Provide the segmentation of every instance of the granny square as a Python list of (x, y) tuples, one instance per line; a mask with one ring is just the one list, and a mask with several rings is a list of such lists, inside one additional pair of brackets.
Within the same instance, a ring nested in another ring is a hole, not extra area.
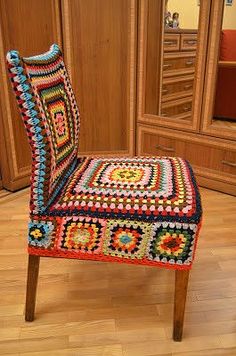
[(36, 219), (32, 219), (29, 223), (29, 228), (28, 241), (29, 245), (36, 247), (43, 248), (49, 248), (53, 247), (55, 238), (56, 227), (55, 222), (52, 221), (52, 219), (45, 221)]
[(106, 221), (101, 219), (80, 217), (69, 217), (61, 219), (60, 227), (60, 231), (58, 235), (57, 246), (60, 250), (61, 249), (86, 253), (97, 253), (101, 251), (101, 246), (104, 233), (104, 229)]
[(107, 217), (149, 221), (156, 221), (159, 217), (171, 221), (174, 217), (176, 221), (191, 222), (198, 221), (200, 216), (200, 210), (196, 208), (199, 206), (200, 202), (199, 194), (196, 188), (196, 183), (192, 179), (192, 171), (188, 163), (181, 158), (155, 157), (150, 157), (126, 158), (83, 158), (71, 178), (63, 193), (59, 196), (57, 200), (49, 209), (53, 215), (55, 211), (61, 216), (67, 213), (69, 208), (71, 214), (79, 212), (82, 215), (88, 215), (96, 217), (109, 218)]
[(109, 220), (106, 229), (105, 234), (105, 238), (103, 248), (104, 255), (117, 256), (121, 258), (141, 259), (145, 256), (147, 244), (149, 240), (151, 229), (151, 224), (133, 221), (125, 220)]
[(191, 263), (193, 256), (194, 243), (194, 239), (197, 229), (197, 224), (186, 224), (166, 222), (159, 222), (154, 224), (153, 223), (152, 234), (152, 238), (148, 242), (147, 256), (149, 260), (155, 261), (159, 261), (164, 263), (177, 264), (182, 265)]

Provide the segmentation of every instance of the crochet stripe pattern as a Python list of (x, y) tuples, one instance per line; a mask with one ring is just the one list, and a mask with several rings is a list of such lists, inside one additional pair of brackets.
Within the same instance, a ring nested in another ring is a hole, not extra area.
[(30, 254), (45, 256), (119, 262), (155, 266), (178, 269), (187, 269), (191, 268), (195, 252), (197, 240), (201, 224), (202, 213), (200, 195), (191, 166), (187, 161), (177, 157), (136, 157), (132, 158), (122, 157), (88, 157), (78, 158), (79, 112), (59, 47), (54, 44), (49, 51), (41, 55), (22, 59), (17, 51), (11, 51), (6, 55), (11, 80), (26, 129), (32, 151), (32, 170), (28, 250)]
[(27, 132), (32, 151), (32, 169), (31, 192), (31, 211), (35, 213), (40, 213), (45, 211), (48, 203), (49, 197), (57, 195), (71, 173), (77, 164), (78, 140), (79, 120), (79, 113), (59, 47), (54, 44), (47, 53), (41, 55), (28, 58), (20, 58), (18, 51), (10, 51), (7, 55), (7, 59), (10, 77)]

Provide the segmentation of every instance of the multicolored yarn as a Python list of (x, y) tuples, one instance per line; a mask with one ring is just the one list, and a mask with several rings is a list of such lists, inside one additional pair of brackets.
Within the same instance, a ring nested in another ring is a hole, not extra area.
[(201, 204), (199, 192), (191, 167), (188, 162), (180, 158), (170, 157), (142, 157), (128, 158), (90, 157), (78, 158), (79, 113), (59, 47), (54, 44), (46, 54), (22, 59), (16, 51), (9, 52), (7, 58), (10, 76), (26, 128), (32, 150), (32, 173), (30, 214), (28, 252), (36, 255), (131, 263), (179, 269), (187, 269), (191, 268), (201, 221)]
[(7, 54), (7, 58), (9, 73), (13, 87), (24, 122), (26, 128), (32, 151), (32, 170), (31, 193), (31, 211), (34, 213), (41, 213), (46, 210), (51, 196), (56, 196), (64, 185), (77, 164), (79, 118), (79, 114), (75, 99), (65, 67), (59, 47), (54, 44), (47, 53), (37, 56), (26, 58), (20, 58), (18, 51), (11, 51)]

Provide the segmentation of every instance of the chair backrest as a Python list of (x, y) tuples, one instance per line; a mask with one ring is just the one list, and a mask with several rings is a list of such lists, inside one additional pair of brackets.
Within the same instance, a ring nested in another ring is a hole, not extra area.
[(79, 112), (66, 69), (63, 60), (61, 51), (57, 44), (51, 46), (49, 51), (43, 54), (26, 58), (20, 57), (18, 51), (10, 51), (7, 55), (7, 61), (12, 84), (25, 126), (31, 147), (32, 153), (31, 201), (31, 212), (34, 214), (43, 214), (52, 199), (57, 195), (76, 165), (77, 161), (79, 124)]

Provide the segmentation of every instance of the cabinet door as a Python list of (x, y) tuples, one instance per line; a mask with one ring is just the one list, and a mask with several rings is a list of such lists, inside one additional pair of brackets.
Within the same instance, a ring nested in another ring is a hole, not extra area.
[(0, 88), (0, 107), (1, 105), (0, 120), (1, 162), (2, 183), (4, 188), (8, 189), (13, 191), (29, 185), (31, 170), (31, 156), (24, 127), (15, 100), (7, 73), (7, 68), (5, 64), (5, 58), (7, 51), (14, 49), (18, 50), (22, 56), (28, 56), (41, 53), (47, 51), (52, 43), (57, 43), (61, 44), (59, 0), (7, 0), (0, 0), (0, 59), (1, 63), (0, 72)]
[(113, 153), (131, 154), (133, 150), (134, 140), (135, 88), (136, 84), (135, 79), (136, 66), (137, 0), (62, 0), (63, 36), (65, 59), (72, 79), (72, 83), (81, 113), (80, 154)]
[(138, 122), (166, 127), (175, 128), (191, 131), (199, 131), (204, 79), (204, 73), (206, 58), (208, 31), (208, 25), (210, 14), (210, 10), (211, 0), (201, 1), (199, 6), (198, 2), (194, 0), (175, 1), (155, 0), (140, 0), (139, 14), (140, 24), (139, 22), (138, 63)]

